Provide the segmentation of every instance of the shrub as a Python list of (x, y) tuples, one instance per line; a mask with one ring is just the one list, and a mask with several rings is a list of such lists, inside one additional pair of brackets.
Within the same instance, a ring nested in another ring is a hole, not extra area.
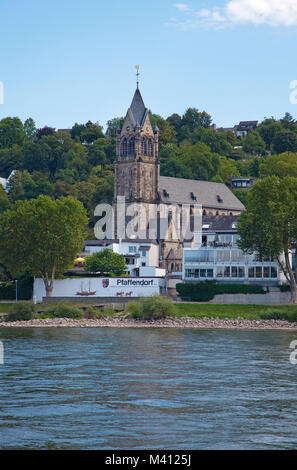
[(33, 302), (17, 302), (10, 308), (7, 316), (6, 317), (6, 321), (10, 322), (17, 321), (27, 321), (32, 319), (33, 318), (36, 311), (36, 308)]
[(215, 281), (206, 281), (205, 282), (191, 283), (181, 283), (177, 284), (176, 289), (178, 293), (182, 300), (186, 300), (200, 302), (207, 302), (213, 299), (215, 295), (222, 294), (265, 294), (267, 291), (263, 287), (259, 285), (241, 284), (219, 284)]
[(142, 298), (138, 301), (133, 301), (129, 302), (126, 308), (132, 317), (145, 320), (154, 320), (161, 319), (174, 314), (176, 310), (174, 305), (171, 299), (158, 295), (154, 295), (154, 296)]
[(276, 308), (270, 308), (272, 309), (268, 309), (265, 311), (260, 313), (259, 315), (261, 319), (283, 320), (285, 321), (292, 322), (297, 322), (297, 309), (295, 312), (295, 310), (287, 312), (282, 312), (280, 311)]
[(128, 302), (125, 308), (125, 312), (129, 313), (132, 317), (136, 318), (139, 316), (140, 312), (140, 301), (132, 300)]
[(82, 318), (84, 315), (83, 311), (74, 305), (70, 303), (66, 302), (60, 302), (58, 303), (53, 305), (47, 309), (45, 313), (51, 317), (58, 318)]

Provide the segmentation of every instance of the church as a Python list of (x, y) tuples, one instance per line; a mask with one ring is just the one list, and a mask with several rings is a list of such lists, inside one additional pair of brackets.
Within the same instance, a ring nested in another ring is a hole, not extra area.
[[(225, 184), (202, 181), (160, 176), (159, 147), (159, 129), (151, 124), (148, 107), (146, 109), (138, 84), (132, 102), (127, 112), (122, 128), (117, 129), (116, 159), (114, 166), (115, 172), (114, 195), (114, 206), (116, 215), (116, 202), (119, 197), (125, 198), (127, 204), (140, 203), (146, 206), (153, 205), (161, 205), (176, 206), (200, 204), (202, 208), (203, 216), (218, 215), (238, 215), (244, 210), (244, 206)], [(160, 268), (164, 268), (168, 273), (182, 271), (183, 247), (185, 240), (172, 236), (172, 231), (168, 230), (168, 235), (165, 239), (157, 238), (160, 255)], [(119, 238), (118, 233), (119, 229), (115, 221), (115, 238)]]

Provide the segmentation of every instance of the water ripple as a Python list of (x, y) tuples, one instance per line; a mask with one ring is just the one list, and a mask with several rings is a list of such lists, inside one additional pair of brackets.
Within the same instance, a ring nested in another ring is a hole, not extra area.
[(5, 364), (0, 367), (0, 449), (248, 449), (296, 449), (297, 379), (297, 368), (289, 363), (289, 343), (296, 338), (293, 331), (252, 331), (141, 329), (66, 329), (21, 328), (17, 329), (0, 329), (0, 337), (5, 349)]

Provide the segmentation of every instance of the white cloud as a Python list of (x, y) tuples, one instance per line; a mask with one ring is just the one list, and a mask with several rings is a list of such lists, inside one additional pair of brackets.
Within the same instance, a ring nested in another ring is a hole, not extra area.
[(202, 9), (195, 11), (185, 4), (177, 4), (176, 7), (182, 12), (187, 14), (187, 19), (176, 23), (183, 29), (197, 28), (203, 26), (210, 26), (220, 28), (230, 25), (241, 24), (250, 24), (259, 25), (264, 24), (272, 26), (282, 26), (286, 27), (297, 26), (297, 0), (230, 0), (222, 7), (214, 7), (210, 9)]
[(176, 6), (179, 10), (183, 12), (187, 12), (190, 11), (190, 7), (186, 4), (178, 3), (180, 4), (176, 4)]

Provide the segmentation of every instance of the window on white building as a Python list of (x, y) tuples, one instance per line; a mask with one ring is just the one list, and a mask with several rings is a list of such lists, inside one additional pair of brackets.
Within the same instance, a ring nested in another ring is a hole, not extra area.
[(251, 278), (255, 278), (255, 267), (249, 267), (248, 272), (248, 277)]
[(222, 278), (223, 276), (223, 267), (217, 267), (217, 271), (216, 276), (218, 278)]
[(230, 266), (226, 266), (225, 268), (224, 266), (224, 278), (229, 278), (230, 276)]
[(230, 262), (230, 251), (228, 250), (217, 251), (217, 261), (224, 262)]
[(277, 278), (277, 268), (275, 267), (271, 267), (271, 278)]
[(237, 278), (238, 276), (238, 270), (236, 266), (232, 266), (231, 272), (232, 276), (232, 278)]
[(240, 250), (232, 250), (231, 253), (231, 261), (238, 262), (240, 262), (245, 261), (245, 257), (244, 253)]
[(262, 265), (261, 267), (257, 266), (256, 269), (256, 278), (262, 278), (263, 273), (262, 272)]
[(267, 266), (263, 268), (263, 277), (265, 278), (269, 278), (270, 276), (270, 268)]
[(186, 278), (197, 278), (195, 279), (202, 278), (202, 279), (209, 278), (213, 278), (214, 276), (214, 270), (212, 269), (207, 269), (201, 268), (203, 269), (186, 269)]
[(240, 278), (244, 278), (245, 276), (245, 268), (243, 267), (238, 267), (238, 277)]

